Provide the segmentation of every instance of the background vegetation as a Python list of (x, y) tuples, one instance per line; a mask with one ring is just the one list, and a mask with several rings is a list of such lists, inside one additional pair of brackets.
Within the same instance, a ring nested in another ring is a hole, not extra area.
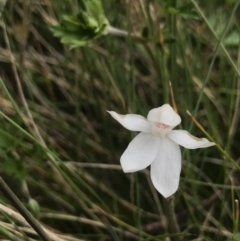
[[(239, 126), (240, 102), (240, 1), (228, 0), (217, 1), (177, 0), (102, 0), (105, 16), (111, 25), (128, 33), (102, 35), (87, 45), (70, 50), (70, 45), (61, 43), (59, 38), (53, 36), (50, 26), (58, 24), (64, 15), (77, 15), (81, 9), (81, 1), (57, 0), (8, 0), (2, 13), (0, 47), (0, 157), (1, 188), (0, 197), (0, 231), (2, 239), (19, 240), (48, 240), (61, 241), (100, 240), (180, 240), (182, 234), (183, 240), (240, 240), (239, 216), (240, 180), (240, 130)], [(175, 215), (181, 231), (173, 237), (166, 222), (166, 211), (163, 205), (163, 199), (152, 186), (148, 170), (134, 174), (124, 174), (119, 164), (119, 158), (134, 135), (124, 129), (107, 114), (106, 110), (113, 110), (122, 113), (136, 113), (146, 116), (149, 110), (165, 103), (171, 103), (169, 85), (170, 79), (177, 107), (182, 119), (182, 127), (197, 136), (206, 136), (218, 144), (214, 148), (183, 151), (183, 165), (179, 190), (175, 194), (174, 205)], [(3, 181), (6, 182), (21, 202), (13, 201)], [(26, 219), (26, 212), (20, 210), (24, 205), (36, 219)], [(186, 110), (190, 111), (200, 124), (200, 129), (187, 114)]]

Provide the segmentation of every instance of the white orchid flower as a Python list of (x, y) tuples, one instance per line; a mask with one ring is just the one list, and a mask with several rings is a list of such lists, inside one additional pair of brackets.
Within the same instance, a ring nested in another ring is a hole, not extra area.
[(133, 114), (121, 115), (113, 111), (108, 111), (109, 114), (128, 130), (141, 132), (132, 140), (123, 154), (120, 160), (122, 168), (125, 173), (134, 172), (141, 170), (151, 165), (150, 175), (154, 186), (158, 191), (160, 193), (166, 198), (172, 195), (178, 189), (181, 169), (181, 153), (179, 145), (189, 149), (204, 148), (215, 145), (215, 143), (209, 141), (205, 138), (198, 138), (193, 136), (188, 132), (184, 130), (173, 130), (173, 128), (181, 123), (181, 118), (173, 109), (169, 104), (165, 104), (161, 107), (152, 109), (148, 114), (147, 119), (140, 115)]

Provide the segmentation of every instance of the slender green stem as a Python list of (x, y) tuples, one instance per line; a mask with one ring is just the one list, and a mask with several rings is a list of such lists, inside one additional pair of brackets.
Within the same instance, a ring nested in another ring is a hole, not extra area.
[(230, 125), (228, 136), (228, 140), (227, 142), (228, 144), (226, 149), (229, 150), (231, 143), (232, 145), (233, 137), (234, 135), (238, 126), (238, 124), (240, 117), (240, 79), (238, 79), (237, 87), (238, 93), (237, 91), (237, 96), (235, 102), (234, 112), (233, 117), (231, 123), (231, 127)]
[[(180, 233), (180, 229), (177, 222), (174, 211), (174, 196), (170, 196), (170, 197), (166, 199), (164, 197), (163, 201), (165, 212), (166, 217), (168, 226), (170, 232), (174, 234), (179, 233)], [(172, 240), (175, 241), (181, 241), (183, 240), (182, 237), (178, 236), (176, 237), (172, 237)]]
[(138, 234), (141, 239), (141, 216), (140, 201), (140, 192), (139, 188), (138, 173), (135, 173), (136, 190), (136, 195), (137, 211), (137, 223), (139, 232)]
[(1, 176), (0, 178), (0, 184), (1, 188), (4, 192), (8, 198), (12, 203), (14, 206), (18, 211), (26, 220), (35, 231), (36, 231), (43, 241), (51, 241), (51, 240), (34, 217), (31, 214), (24, 206), (21, 202), (5, 182)]
[(2, 226), (0, 224), (0, 234), (12, 241), (23, 241), (23, 240), (18, 238), (18, 237), (14, 235)]
[[(176, 19), (176, 15), (174, 14), (173, 13), (170, 17), (170, 29), (172, 37), (175, 39), (175, 42), (170, 45), (171, 53), (171, 74), (170, 72), (171, 80), (172, 84), (173, 82), (173, 87), (174, 89), (177, 88), (177, 82), (176, 84), (177, 78), (177, 66), (176, 62), (177, 58), (177, 39), (177, 30)], [(177, 8), (177, 2), (178, 1), (174, 0), (173, 1), (172, 5), (176, 8)]]
[(238, 233), (239, 231), (239, 215), (240, 217), (239, 213), (239, 209), (240, 211), (239, 206), (239, 201), (240, 200), (236, 199), (234, 201), (234, 207), (235, 205), (234, 212), (235, 210), (234, 215), (234, 233)]

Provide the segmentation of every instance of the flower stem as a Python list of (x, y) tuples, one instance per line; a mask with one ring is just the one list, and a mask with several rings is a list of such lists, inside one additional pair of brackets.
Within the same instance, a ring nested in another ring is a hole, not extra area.
[[(170, 197), (166, 199), (164, 197), (163, 202), (164, 208), (167, 221), (167, 223), (169, 230), (172, 234), (175, 234), (180, 233), (180, 229), (178, 225), (174, 211), (174, 196), (170, 196)], [(183, 240), (182, 237), (176, 236), (178, 237), (172, 237), (172, 240), (175, 241), (181, 241)]]
[(139, 230), (138, 234), (140, 239), (141, 239), (141, 216), (140, 201), (140, 192), (139, 188), (138, 173), (135, 173), (136, 190), (136, 196), (137, 212), (137, 220), (138, 232)]

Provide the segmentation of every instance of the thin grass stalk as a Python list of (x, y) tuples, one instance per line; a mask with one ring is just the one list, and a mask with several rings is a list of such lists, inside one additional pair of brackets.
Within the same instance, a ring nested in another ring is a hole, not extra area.
[(228, 142), (227, 151), (232, 143), (233, 139), (233, 138), (236, 132), (237, 127), (239, 122), (240, 116), (240, 77), (237, 82), (237, 96), (235, 102), (234, 112), (231, 124), (229, 131), (228, 138)]
[(37, 233), (38, 233), (39, 237), (41, 237), (43, 241), (51, 241), (51, 239), (49, 237), (41, 227), (37, 221), (31, 214), (24, 206), (18, 198), (12, 191), (9, 187), (5, 182), (1, 176), (0, 179), (0, 184), (1, 188), (4, 192), (8, 198), (16, 208), (19, 212), (26, 220)]
[[(231, 13), (231, 15), (223, 31), (214, 51), (212, 60), (211, 61), (207, 75), (204, 81), (198, 98), (196, 106), (194, 111), (194, 115), (195, 117), (199, 109), (200, 103), (201, 102), (204, 91), (204, 89), (210, 78), (210, 76), (212, 72), (217, 55), (218, 52), (220, 48), (224, 48), (225, 49), (222, 43), (227, 32), (230, 26), (230, 24), (232, 21), (234, 15), (240, 3), (240, 0), (236, 2), (233, 9)], [(199, 13), (204, 19), (206, 23), (212, 29), (211, 27), (207, 20), (203, 14), (201, 10), (195, 1), (196, 0), (192, 0), (192, 2)], [(235, 69), (235, 63), (233, 66), (240, 78), (240, 74), (238, 68)], [(191, 123), (189, 129), (190, 132), (193, 126), (193, 123)], [(230, 57), (231, 61), (233, 60)], [(215, 36), (217, 39), (216, 35)]]
[(12, 241), (23, 241), (23, 240), (14, 235), (2, 226), (0, 224), (0, 234), (7, 238), (8, 239)]
[[(217, 34), (216, 33), (206, 17), (205, 16), (203, 12), (200, 8), (196, 1), (195, 0), (191, 0), (197, 11), (207, 25), (208, 27), (211, 31), (215, 38), (218, 40)], [(225, 56), (226, 54), (227, 60), (228, 60), (230, 64), (233, 68), (238, 76), (239, 78), (240, 76), (240, 72), (238, 68), (233, 61), (230, 55), (222, 42), (219, 40), (220, 46), (224, 52)], [(235, 4), (230, 19), (231, 21), (234, 14), (237, 9), (240, 2), (240, 0), (238, 2), (237, 0)], [(225, 35), (225, 30), (224, 28), (223, 34)], [(229, 22), (228, 22), (226, 26), (227, 26)], [(221, 37), (220, 39), (223, 37), (221, 35)]]
[[(217, 143), (216, 142), (216, 146), (219, 150), (226, 158), (227, 160), (228, 158), (228, 161), (232, 162), (233, 165), (239, 170), (240, 170), (240, 166), (238, 164), (224, 149)], [(214, 142), (214, 139), (213, 138), (203, 127), (193, 116), (187, 109), (187, 114), (189, 115), (192, 120), (197, 126), (208, 138), (209, 139)]]
[(237, 199), (233, 200), (235, 201), (234, 206), (235, 206), (234, 221), (234, 231), (233, 229), (234, 234), (236, 234), (240, 231), (239, 228), (239, 219), (240, 213), (239, 215), (240, 210), (239, 205), (239, 200)]

